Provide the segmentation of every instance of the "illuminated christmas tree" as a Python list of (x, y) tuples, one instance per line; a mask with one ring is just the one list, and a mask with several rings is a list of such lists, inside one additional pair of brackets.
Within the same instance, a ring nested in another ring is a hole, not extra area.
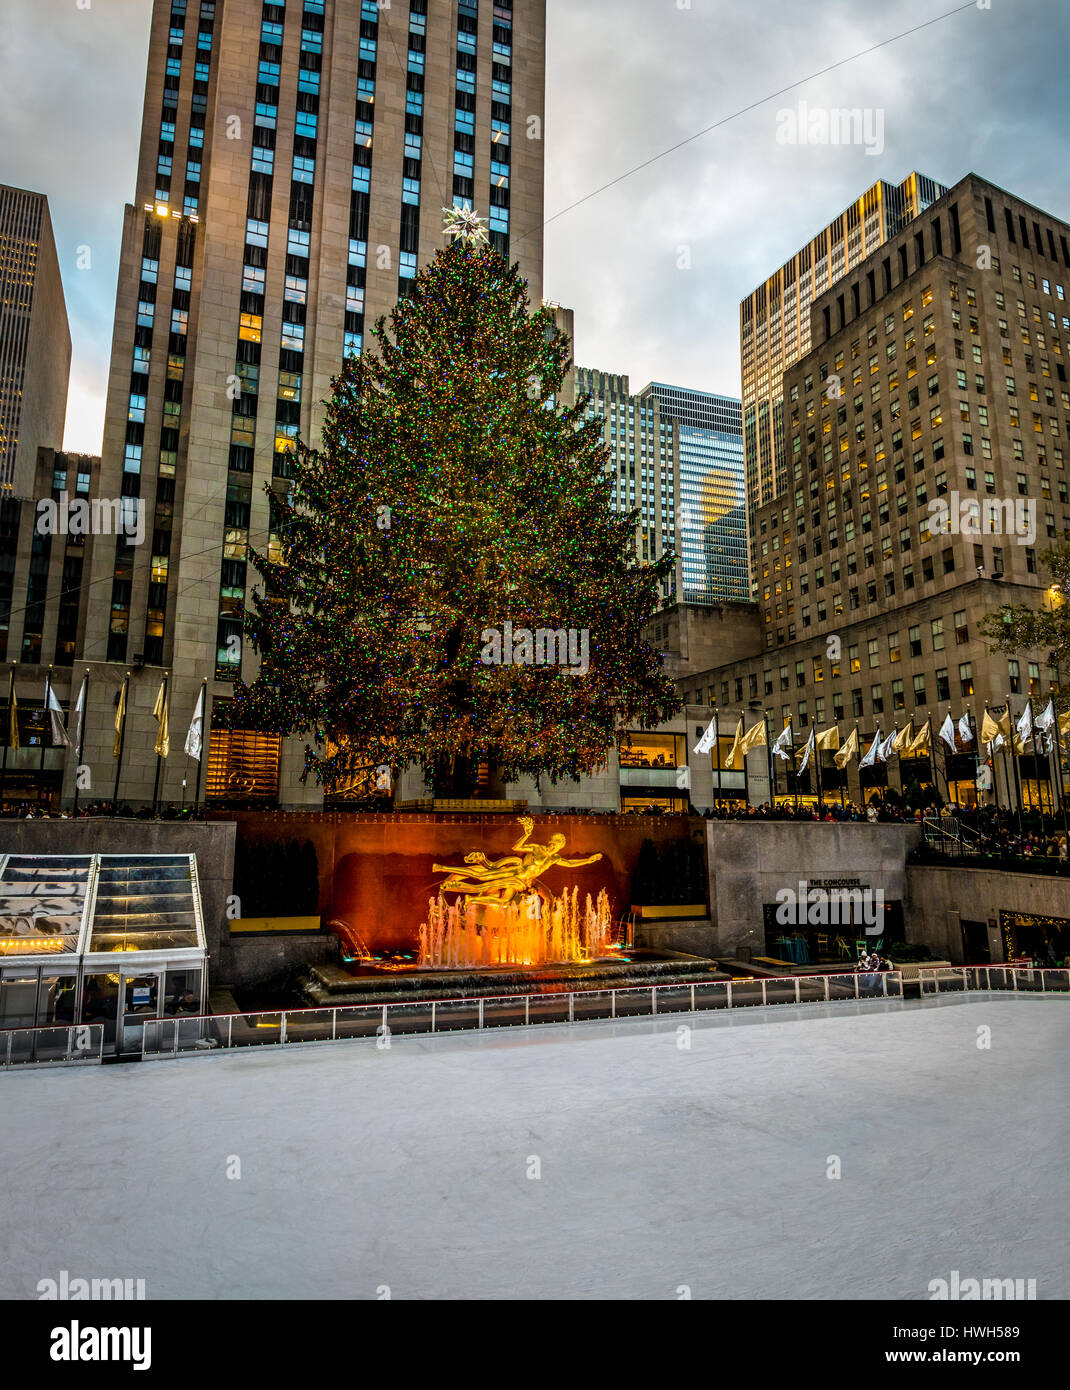
[(346, 359), (327, 408), (321, 451), (297, 444), (289, 496), (273, 495), (271, 555), (253, 555), (264, 585), (245, 624), (262, 664), (255, 684), (237, 687), (233, 723), (309, 736), (305, 770), (329, 788), (349, 783), (360, 767), (421, 765), (436, 795), (470, 796), (482, 762), (510, 781), (523, 774), (578, 777), (599, 768), (622, 727), (656, 724), (679, 708), (675, 688), (640, 635), (673, 562), (640, 565), (635, 558), (636, 517), (612, 512), (601, 423), (585, 419), (586, 400), (566, 409), (557, 402), (570, 362), (570, 344), (546, 309), (532, 314), (520, 273), (488, 245), (479, 218), (461, 211), (447, 221), (452, 241), (415, 279), (411, 292), (374, 331), (375, 349)]

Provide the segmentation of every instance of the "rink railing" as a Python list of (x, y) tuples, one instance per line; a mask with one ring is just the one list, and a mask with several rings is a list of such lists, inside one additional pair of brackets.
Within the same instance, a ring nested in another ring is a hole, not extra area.
[(1070, 993), (1070, 969), (1042, 968), (1011, 964), (1002, 965), (920, 968), (918, 976), (922, 996), (957, 992)]
[(392, 1035), (431, 1033), (694, 1013), (725, 1009), (877, 998), (903, 998), (901, 972), (851, 972), (842, 974), (739, 979), (583, 991), (344, 1006), (145, 1020), (141, 1052), (145, 1058), (247, 1046), (327, 1042), (360, 1037), (385, 1039)]
[(72, 1025), (50, 1025), (28, 1028), (17, 1028), (0, 1031), (0, 1068), (18, 1065), (69, 1065), (101, 1062), (103, 1058), (104, 1028), (101, 1023)]

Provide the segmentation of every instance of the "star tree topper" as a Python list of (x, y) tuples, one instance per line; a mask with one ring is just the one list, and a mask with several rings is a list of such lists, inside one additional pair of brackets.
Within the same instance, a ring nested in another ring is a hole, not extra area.
[(477, 215), (471, 206), (442, 208), (445, 213), (444, 230), (449, 237), (454, 240), (460, 239), (476, 246), (489, 244), (489, 238), (485, 226), (485, 220)]

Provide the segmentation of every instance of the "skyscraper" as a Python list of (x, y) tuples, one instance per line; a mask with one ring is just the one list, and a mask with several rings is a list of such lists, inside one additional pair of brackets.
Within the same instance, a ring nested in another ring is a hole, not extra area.
[(748, 523), (752, 546), (752, 580), (754, 576), (754, 525), (757, 508), (781, 495), (787, 486), (787, 460), (784, 441), (782, 374), (810, 350), (810, 305), (945, 193), (947, 189), (915, 171), (898, 186), (879, 180), (741, 302), (740, 312), (742, 383)]
[(682, 573), (676, 526), (676, 507), (679, 494), (678, 442), (672, 419), (663, 410), (656, 398), (640, 399), (631, 395), (628, 376), (579, 367), (573, 372), (576, 396), (589, 395), (588, 418), (603, 418), (605, 442), (611, 456), (609, 473), (615, 510), (624, 512), (635, 510), (640, 514), (636, 537), (636, 556), (639, 561), (654, 562), (671, 550), (676, 552), (676, 566), (667, 580), (662, 595), (664, 601), (674, 600), (679, 593)]
[(41, 194), (0, 185), (0, 494), (30, 497), (33, 487), (39, 446), (62, 447), (71, 357), (71, 342), (61, 277), (47, 199)]
[(659, 405), (662, 416), (677, 423), (679, 462), (679, 528), (682, 574), (681, 601), (706, 606), (749, 599), (747, 558), (746, 499), (740, 400), (652, 381), (639, 394), (639, 400)]
[[(102, 464), (102, 491), (139, 498), (147, 513), (146, 544), (94, 548), (94, 584), (103, 601), (92, 607), (86, 641), (86, 659), (114, 664), (114, 685), (128, 665), (171, 669), (175, 723), (192, 711), (203, 677), (213, 697), (227, 699), (232, 680), (254, 670), (251, 656), (242, 661), (241, 614), (255, 576), (249, 570), (249, 548), (271, 551), (274, 542), (267, 485), (276, 492), (287, 487), (290, 451), (297, 436), (317, 444), (324, 401), (345, 354), (360, 352), (378, 315), (386, 314), (442, 243), (442, 206), (469, 203), (488, 218), (491, 242), (519, 261), (535, 305), (541, 300), (545, 0), (155, 0), (135, 205), (126, 209)], [(282, 777), (284, 804), (319, 799), (316, 787), (299, 788), (300, 748), (277, 740), (265, 750), (257, 744), (259, 786)], [(152, 743), (140, 754), (131, 746), (123, 788), (127, 797), (151, 796)], [(111, 739), (111, 717), (89, 722), (89, 754), (105, 759)], [(133, 702), (151, 708), (159, 675), (136, 681)], [(216, 790), (232, 781), (223, 743), (243, 744), (237, 735), (222, 739)], [(178, 759), (165, 770), (164, 798), (177, 797)]]

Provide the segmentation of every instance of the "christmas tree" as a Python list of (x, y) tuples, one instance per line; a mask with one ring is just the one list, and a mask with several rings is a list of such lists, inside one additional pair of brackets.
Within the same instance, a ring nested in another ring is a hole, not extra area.
[(262, 663), (255, 683), (235, 686), (235, 724), (310, 735), (305, 768), (329, 789), (350, 783), (361, 767), (421, 765), (435, 795), (470, 796), (481, 762), (494, 766), (506, 782), (521, 776), (578, 777), (598, 769), (623, 727), (656, 725), (680, 706), (657, 654), (641, 639), (641, 625), (654, 611), (672, 559), (641, 566), (635, 556), (636, 516), (612, 512), (601, 423), (585, 419), (586, 399), (567, 409), (558, 400), (570, 363), (570, 345), (546, 309), (531, 314), (523, 278), (487, 242), (479, 219), (465, 211), (451, 215), (452, 240), (416, 278), (409, 295), (374, 330), (375, 349), (346, 360), (328, 401), (320, 451), (297, 443), (288, 497), (272, 494), (272, 547), (252, 557), (263, 582), (245, 626)]

